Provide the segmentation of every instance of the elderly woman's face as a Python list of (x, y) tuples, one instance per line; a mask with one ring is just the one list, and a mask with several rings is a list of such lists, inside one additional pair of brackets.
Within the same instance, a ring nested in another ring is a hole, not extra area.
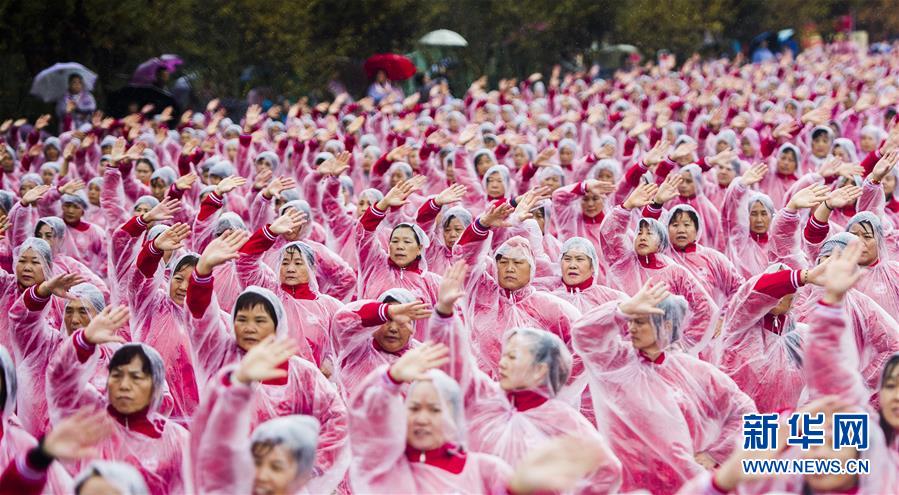
[(644, 256), (658, 252), (660, 245), (659, 235), (648, 226), (643, 224), (634, 239), (634, 249), (637, 255)]
[(165, 197), (168, 191), (169, 187), (163, 179), (157, 178), (151, 180), (150, 187), (152, 196), (159, 201), (162, 201)]
[(520, 147), (515, 147), (512, 152), (512, 157), (516, 168), (520, 168), (527, 164), (529, 160), (528, 156), (524, 149)]
[(44, 155), (47, 161), (56, 161), (60, 155), (60, 151), (54, 146), (48, 146), (44, 148)]
[(408, 179), (407, 175), (401, 170), (397, 169), (392, 172), (389, 179), (391, 189), (393, 187), (394, 187), (403, 181)]
[(429, 381), (419, 381), (412, 387), (406, 400), (407, 420), (407, 444), (414, 449), (423, 451), (437, 449), (447, 442), (444, 430), (444, 422), (445, 406), (439, 395), (435, 386)]
[(391, 320), (378, 328), (372, 335), (374, 340), (380, 348), (387, 352), (392, 353), (398, 352), (407, 346), (414, 330), (413, 322), (409, 322), (399, 323)]
[(87, 196), (89, 203), (95, 206), (100, 206), (100, 200), (101, 188), (95, 184), (89, 184), (87, 190)]
[(494, 163), (489, 156), (485, 154), (479, 156), (476, 162), (476, 168), (478, 175), (482, 177), (487, 171)]
[(842, 162), (846, 163), (852, 161), (849, 155), (843, 148), (839, 146), (835, 146), (833, 149), (833, 155), (837, 158)]
[(681, 183), (678, 187), (678, 193), (680, 197), (687, 198), (693, 197), (697, 194), (697, 190), (696, 183), (692, 174), (688, 172), (683, 172), (680, 174), (683, 179)]
[(281, 283), (288, 286), (295, 286), (301, 284), (305, 284), (309, 282), (309, 275), (305, 257), (300, 252), (295, 249), (291, 248), (285, 254), (281, 262), (279, 273)]
[(459, 219), (454, 217), (447, 222), (443, 232), (443, 237), (444, 245), (448, 248), (452, 248), (461, 236), (465, 229), (464, 225)]
[(741, 150), (744, 156), (750, 157), (755, 155), (755, 150), (752, 143), (748, 138), (744, 137), (741, 141)]
[(514, 334), (504, 343), (498, 369), (498, 376), (500, 387), (505, 391), (539, 389), (546, 377), (546, 365), (535, 366), (533, 354), (528, 345), (527, 338), (519, 334)]
[(592, 260), (588, 255), (581, 251), (576, 249), (571, 249), (563, 255), (561, 261), (561, 269), (563, 282), (570, 286), (581, 284), (593, 276), (593, 267)]
[(723, 163), (716, 166), (716, 177), (719, 185), (724, 186), (729, 186), (730, 184), (736, 176), (736, 173), (731, 163)]
[(78, 224), (81, 220), (84, 214), (84, 209), (80, 206), (76, 204), (72, 203), (67, 203), (62, 206), (62, 210), (63, 214), (62, 217), (66, 224), (70, 225), (74, 225)]
[(51, 248), (55, 251), (58, 243), (58, 239), (56, 239), (54, 232), (51, 226), (45, 223), (41, 225), (37, 232), (35, 237), (37, 237), (46, 241), (50, 244)]
[(875, 149), (878, 144), (874, 137), (870, 135), (866, 134), (862, 134), (859, 143), (861, 151), (865, 153), (869, 153)]
[(412, 264), (421, 254), (421, 247), (413, 229), (406, 227), (401, 227), (394, 230), (391, 235), (388, 249), (390, 259), (399, 267), (404, 268)]
[(41, 284), (45, 279), (44, 269), (41, 258), (34, 249), (29, 248), (20, 254), (15, 269), (18, 284), (23, 287), (28, 288), (32, 286)]
[(581, 198), (581, 207), (583, 215), (589, 218), (594, 218), (604, 211), (604, 198), (601, 196), (589, 191)]
[(540, 182), (541, 186), (545, 186), (550, 188), (551, 192), (553, 192), (557, 189), (562, 185), (560, 176), (554, 174), (550, 174), (543, 178)]
[(249, 351), (257, 344), (266, 338), (276, 333), (276, 326), (275, 322), (261, 303), (253, 307), (242, 309), (237, 311), (234, 318), (234, 330), (238, 346), (245, 351)]
[(506, 290), (514, 291), (522, 288), (530, 282), (531, 268), (529, 261), (525, 259), (517, 259), (505, 256), (501, 256), (496, 262), (497, 268), (497, 275), (499, 279), (499, 285)]
[(153, 383), (152, 376), (143, 370), (143, 362), (140, 356), (135, 356), (129, 363), (116, 367), (109, 371), (107, 384), (109, 404), (120, 414), (132, 414), (143, 410), (150, 405), (153, 389)]
[(502, 176), (499, 172), (495, 172), (486, 178), (486, 192), (489, 198), (499, 198), (504, 197), (506, 193), (505, 186)]
[(730, 146), (726, 140), (721, 139), (716, 142), (715, 149), (717, 154), (718, 153), (719, 153), (729, 149), (731, 147)]
[(750, 216), (749, 220), (751, 232), (755, 234), (764, 234), (768, 232), (772, 218), (770, 213), (766, 207), (761, 202), (757, 201), (752, 206), (750, 210)]
[(365, 211), (366, 211), (371, 207), (371, 203), (367, 197), (361, 196), (358, 200), (356, 206), (356, 214), (357, 218), (361, 218)]
[(628, 334), (635, 349), (639, 351), (645, 351), (657, 346), (657, 340), (656, 331), (650, 317), (646, 315), (642, 315), (628, 320)]
[(560, 148), (558, 152), (560, 163), (564, 165), (571, 164), (574, 159), (574, 150), (568, 146)]
[(888, 195), (894, 195), (897, 180), (896, 176), (892, 174), (888, 174), (888, 175), (884, 177), (881, 183), (885, 194)]
[(796, 158), (792, 151), (788, 150), (785, 150), (778, 155), (777, 162), (777, 171), (782, 174), (787, 175), (795, 173), (797, 166)]
[(52, 185), (53, 182), (56, 176), (56, 172), (51, 168), (47, 167), (42, 169), (40, 173), (43, 181), (44, 185)]
[(64, 326), (69, 335), (73, 334), (77, 329), (85, 328), (96, 314), (95, 308), (79, 299), (69, 300), (65, 307), (64, 316)]

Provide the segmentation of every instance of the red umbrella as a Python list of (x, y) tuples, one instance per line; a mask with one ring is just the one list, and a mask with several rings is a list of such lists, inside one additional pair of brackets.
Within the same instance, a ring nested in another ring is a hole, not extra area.
[(370, 79), (373, 79), (378, 70), (384, 70), (390, 80), (398, 81), (408, 79), (416, 73), (416, 67), (410, 59), (402, 55), (389, 53), (371, 55), (367, 60), (364, 65), (365, 72)]

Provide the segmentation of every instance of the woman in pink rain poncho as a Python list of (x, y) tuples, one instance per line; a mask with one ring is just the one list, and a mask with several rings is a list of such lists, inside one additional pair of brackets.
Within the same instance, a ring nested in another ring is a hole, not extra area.
[(291, 341), (276, 342), (270, 337), (249, 351), (238, 366), (229, 366), (223, 369), (211, 383), (192, 425), (191, 442), (194, 484), (198, 492), (228, 495), (239, 493), (269, 493), (275, 495), (290, 495), (300, 493), (314, 493), (321, 485), (306, 485), (320, 474), (314, 466), (321, 428), (317, 419), (309, 416), (291, 415), (270, 419), (253, 428), (255, 398), (261, 381), (285, 375), (282, 366), (297, 350)]
[(106, 234), (103, 229), (95, 225), (82, 221), (83, 214), (88, 208), (87, 200), (81, 194), (64, 194), (60, 199), (62, 207), (62, 218), (68, 228), (61, 251), (80, 261), (101, 277), (105, 277), (107, 272), (107, 255)]
[[(189, 434), (184, 428), (166, 417), (166, 412), (171, 406), (165, 375), (165, 363), (155, 350), (144, 344), (130, 343), (122, 346), (109, 358), (107, 388), (105, 394), (87, 382), (96, 372), (100, 357), (97, 347), (106, 343), (123, 341), (115, 332), (128, 320), (128, 310), (122, 306), (114, 309), (108, 308), (93, 318), (86, 328), (75, 332), (71, 339), (61, 345), (51, 361), (47, 373), (47, 395), (51, 418), (55, 422), (85, 406), (105, 408), (114, 420), (114, 432), (98, 446), (98, 458), (128, 462), (139, 470), (154, 495), (189, 492), (190, 488), (183, 474), (183, 454), (188, 447)], [(80, 470), (88, 462), (82, 461), (75, 468)]]
[[(775, 156), (769, 160), (768, 169), (759, 183), (760, 190), (767, 194), (776, 208), (782, 207), (786, 202), (787, 191), (800, 180), (799, 164), (801, 154), (798, 147), (790, 143), (785, 143), (780, 147)], [(816, 168), (808, 172), (815, 172)]]
[[(0, 384), (0, 396), (2, 407), (2, 428), (0, 428), (0, 465), (4, 466), (15, 461), (17, 455), (24, 453), (38, 444), (37, 440), (22, 427), (15, 413), (17, 405), (17, 393), (21, 389), (27, 392), (30, 397), (24, 397), (30, 399), (34, 396), (31, 390), (22, 388), (18, 383), (15, 366), (11, 357), (5, 348), (0, 347), (0, 368), (2, 368), (2, 384)], [(71, 477), (60, 463), (54, 463), (49, 470), (44, 493), (66, 493), (71, 491), (72, 483)], [(31, 400), (23, 400), (19, 403), (29, 402)]]
[[(899, 486), (897, 471), (899, 460), (895, 442), (895, 429), (899, 422), (896, 415), (897, 391), (896, 355), (884, 365), (880, 387), (881, 411), (876, 411), (870, 405), (868, 391), (856, 369), (857, 364), (843, 307), (844, 297), (861, 275), (858, 264), (862, 249), (856, 240), (841, 253), (834, 253), (826, 270), (823, 295), (807, 318), (810, 328), (805, 355), (806, 364), (804, 374), (809, 387), (810, 402), (796, 412), (814, 415), (823, 414), (826, 422), (819, 429), (825, 433), (823, 444), (804, 449), (789, 446), (786, 441), (791, 428), (781, 419), (776, 447), (751, 456), (764, 462), (770, 459), (824, 459), (831, 462), (838, 460), (844, 465), (850, 459), (867, 460), (870, 471), (864, 475), (833, 473), (801, 476), (791, 475), (763, 478), (745, 476), (741, 468), (742, 460), (748, 456), (738, 451), (712, 476), (700, 476), (685, 487), (682, 493), (800, 493), (805, 494), (850, 493), (865, 495), (895, 493)], [(865, 450), (846, 445), (836, 448), (833, 432), (833, 413), (861, 413), (869, 416)]]
[(665, 221), (671, 246), (665, 253), (696, 277), (707, 291), (719, 307), (723, 307), (737, 291), (745, 280), (731, 261), (719, 251), (701, 244), (703, 220), (694, 208), (688, 205), (678, 205), (668, 211)]
[(443, 273), (453, 264), (453, 247), (464, 231), (473, 221), (472, 214), (462, 206), (454, 206), (444, 209), (444, 207), (457, 202), (463, 198), (465, 191), (464, 187), (460, 185), (454, 185), (445, 189), (439, 194), (427, 200), (419, 209), (415, 222), (428, 234), (429, 238), (436, 241), (430, 246), (425, 255), (428, 269), (434, 273)]
[(623, 468), (622, 491), (645, 489), (658, 494), (673, 493), (686, 481), (727, 458), (742, 427), (742, 415), (756, 412), (753, 401), (728, 377), (712, 365), (678, 350), (677, 344), (689, 314), (688, 302), (682, 297), (669, 294), (663, 283), (653, 286), (648, 283), (625, 302), (610, 302), (593, 310), (577, 323), (573, 330), (573, 341), (587, 371), (596, 412), (596, 423), (601, 433), (606, 435)]
[(773, 264), (763, 273), (746, 281), (730, 302), (720, 335), (716, 337), (713, 347), (713, 361), (739, 385), (754, 400), (760, 411), (765, 413), (795, 408), (805, 384), (802, 373), (802, 345), (807, 329), (805, 325), (798, 323), (791, 309), (796, 290), (808, 283), (818, 284), (823, 271), (821, 266), (808, 270), (792, 270), (784, 264)]
[(350, 426), (353, 455), (350, 476), (352, 491), (360, 493), (473, 493), (496, 494), (506, 493), (511, 469), (504, 461), (491, 455), (468, 451), (466, 447), (466, 431), (463, 398), (459, 385), (442, 371), (432, 369), (445, 363), (446, 349), (439, 346), (424, 345), (408, 352), (390, 367), (383, 365), (369, 373), (359, 386), (359, 392), (350, 399)]
[(714, 302), (696, 278), (688, 270), (661, 253), (669, 246), (668, 231), (662, 224), (652, 218), (641, 218), (632, 242), (628, 241), (629, 234), (628, 226), (631, 220), (631, 210), (648, 205), (658, 188), (653, 184), (645, 184), (638, 187), (621, 206), (616, 206), (603, 223), (601, 243), (609, 266), (608, 279), (610, 287), (629, 294), (636, 293), (644, 282), (648, 280), (668, 282), (672, 292), (686, 298), (690, 305), (691, 312), (678, 343), (685, 350), (698, 352), (706, 343), (714, 326), (712, 321), (718, 309)]
[[(27, 239), (20, 245), (15, 248), (13, 262), (13, 274), (0, 271), (0, 303), (6, 308), (11, 308), (15, 302), (28, 289), (53, 277), (56, 271), (53, 264), (52, 249), (46, 241), (33, 237)], [(7, 348), (12, 348), (10, 336), (11, 325), (9, 312), (1, 312), (0, 317), (0, 344)], [(54, 326), (62, 325), (63, 301), (53, 300), (49, 314), (49, 325)]]
[(591, 308), (605, 303), (612, 300), (617, 300), (628, 296), (624, 293), (600, 284), (597, 279), (600, 260), (594, 248), (593, 243), (583, 237), (571, 237), (562, 245), (559, 265), (561, 273), (560, 284), (553, 288), (552, 293), (572, 304), (583, 314)]
[(876, 301), (891, 315), (899, 315), (899, 262), (891, 259), (885, 242), (884, 231), (880, 218), (868, 211), (859, 213), (850, 219), (845, 230), (861, 238), (863, 249), (860, 265), (866, 268), (866, 273), (857, 284), (856, 288)]
[(335, 314), (331, 326), (332, 338), (337, 359), (336, 378), (347, 398), (353, 396), (365, 376), (380, 365), (392, 363), (407, 351), (419, 345), (427, 336), (428, 332), (426, 319), (429, 314), (427, 307), (417, 296), (405, 289), (391, 289), (378, 296), (378, 300), (362, 300), (346, 305)]
[(314, 251), (308, 244), (298, 241), (287, 243), (282, 247), (277, 275), (261, 261), (261, 255), (271, 247), (279, 235), (300, 228), (303, 220), (300, 214), (294, 210), (290, 210), (270, 224), (257, 231), (241, 249), (241, 254), (235, 264), (239, 281), (242, 286), (256, 285), (270, 290), (278, 296), (287, 311), (288, 337), (295, 342), (300, 350), (298, 355), (316, 364), (322, 369), (327, 369), (329, 376), (333, 367), (333, 358), (330, 339), (329, 326), (334, 314), (342, 305), (339, 301), (325, 294), (320, 293), (316, 275), (316, 261)]
[[(556, 296), (534, 288), (536, 261), (529, 241), (519, 236), (510, 237), (496, 251), (491, 261), (484, 252), (489, 243), (485, 242), (492, 229), (505, 225), (513, 210), (508, 203), (496, 206), (492, 206), (466, 229), (454, 248), (454, 253), (472, 267), (466, 282), (467, 306), (462, 315), (473, 330), (474, 351), (478, 359), (478, 367), (491, 377), (496, 377), (501, 353), (502, 337), (507, 329), (518, 327), (544, 328), (560, 337), (566, 345), (570, 345), (570, 327), (581, 314), (575, 307)], [(514, 222), (530, 222), (534, 203), (533, 197), (529, 192), (514, 210)]]
[[(281, 300), (267, 288), (248, 286), (238, 298), (229, 321), (220, 309), (213, 293), (214, 280), (211, 275), (215, 266), (237, 257), (240, 249), (247, 239), (245, 233), (236, 231), (211, 242), (204, 251), (190, 280), (187, 291), (186, 304), (190, 312), (190, 335), (198, 369), (205, 378), (201, 381), (208, 384), (223, 367), (236, 363), (251, 349), (268, 336), (275, 335), (282, 339), (287, 337), (289, 321)], [(275, 417), (291, 414), (305, 414), (313, 416), (322, 424), (322, 437), (318, 450), (316, 469), (321, 474), (312, 483), (315, 492), (331, 492), (344, 476), (348, 455), (346, 423), (346, 410), (336, 388), (326, 378), (313, 363), (294, 356), (282, 365), (285, 375), (263, 381), (256, 396), (253, 426)]]
[(533, 449), (550, 438), (567, 435), (576, 436), (591, 444), (594, 449), (604, 452), (605, 464), (589, 477), (589, 487), (585, 484), (579, 488), (591, 493), (613, 493), (618, 490), (622, 467), (593, 426), (578, 410), (559, 398), (572, 372), (572, 354), (558, 336), (542, 330), (527, 328), (514, 328), (503, 334), (503, 353), (499, 363), (499, 380), (495, 381), (477, 368), (468, 332), (458, 317), (453, 315), (453, 303), (465, 294), (462, 289), (466, 267), (459, 262), (445, 274), (429, 329), (432, 340), (449, 346), (450, 361), (446, 368), (461, 387), (468, 424), (469, 447), (473, 450), (495, 455), (514, 466)]
[(401, 206), (412, 192), (420, 186), (421, 182), (413, 179), (393, 187), (384, 198), (367, 210), (359, 220), (356, 229), (356, 239), (360, 265), (359, 289), (358, 294), (360, 298), (371, 298), (391, 288), (397, 287), (409, 290), (430, 303), (435, 301), (440, 276), (427, 270), (426, 253), (430, 240), (421, 228), (414, 224), (400, 223), (393, 227), (386, 252), (379, 243), (376, 230), (381, 221), (385, 218), (388, 208)]
[[(10, 337), (13, 351), (17, 358), (17, 374), (23, 390), (28, 390), (36, 397), (45, 397), (45, 373), (50, 360), (60, 346), (66, 344), (74, 332), (88, 325), (92, 318), (102, 311), (106, 305), (103, 294), (94, 286), (80, 282), (84, 279), (79, 274), (66, 274), (54, 277), (30, 288), (10, 308)], [(37, 438), (48, 432), (50, 420), (46, 400), (28, 400), (18, 404), (18, 412), (24, 428)], [(63, 322), (59, 329), (52, 328), (48, 323), (48, 314), (52, 308), (51, 299), (60, 299), (65, 301)], [(101, 389), (106, 380), (105, 371), (101, 366), (90, 382)], [(105, 347), (101, 349), (101, 365), (106, 363), (113, 352)]]
[(752, 277), (763, 271), (770, 263), (776, 261), (773, 243), (769, 241), (769, 232), (776, 209), (770, 197), (761, 193), (751, 191), (747, 188), (758, 182), (767, 170), (761, 165), (749, 169), (740, 177), (733, 181), (726, 192), (722, 209), (722, 227), (726, 240), (725, 254), (737, 267), (744, 277)]

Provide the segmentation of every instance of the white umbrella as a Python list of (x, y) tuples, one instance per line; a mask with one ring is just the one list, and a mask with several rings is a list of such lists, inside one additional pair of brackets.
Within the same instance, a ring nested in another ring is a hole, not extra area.
[(97, 79), (97, 75), (80, 64), (73, 62), (67, 62), (65, 63), (58, 63), (40, 72), (34, 79), (30, 92), (31, 94), (40, 98), (46, 102), (51, 102), (56, 101), (63, 97), (68, 90), (68, 82), (69, 78), (72, 74), (76, 74), (80, 75), (83, 81), (85, 90), (90, 91), (92, 90)]
[(426, 34), (419, 41), (421, 44), (435, 46), (463, 47), (468, 46), (468, 42), (460, 35), (453, 31), (445, 29), (439, 29)]

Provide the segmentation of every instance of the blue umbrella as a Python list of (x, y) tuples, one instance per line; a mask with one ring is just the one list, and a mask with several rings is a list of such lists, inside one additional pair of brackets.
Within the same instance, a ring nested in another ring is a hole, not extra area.
[(68, 91), (68, 85), (69, 77), (74, 74), (80, 75), (83, 81), (85, 91), (92, 91), (97, 78), (97, 75), (80, 64), (73, 62), (66, 62), (64, 63), (58, 63), (40, 72), (34, 79), (30, 92), (31, 94), (40, 98), (46, 102), (51, 102), (56, 101), (63, 97)]

